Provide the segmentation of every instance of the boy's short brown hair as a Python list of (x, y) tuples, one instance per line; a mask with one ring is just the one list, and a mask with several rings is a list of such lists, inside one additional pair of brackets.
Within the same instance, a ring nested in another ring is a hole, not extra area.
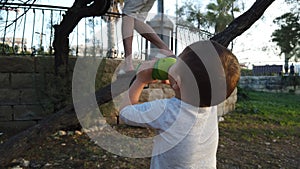
[[(188, 95), (188, 97), (195, 97), (191, 99), (192, 104), (196, 106), (202, 107), (206, 107), (216, 105), (222, 102), (229, 97), (236, 87), (238, 83), (240, 76), (240, 66), (238, 61), (235, 55), (229, 50), (215, 41), (199, 41), (185, 48), (183, 52), (179, 56), (179, 57), (192, 73), (192, 75), (197, 83), (199, 94), (189, 87), (189, 82), (191, 78), (186, 76), (187, 72), (178, 70), (177, 74), (178, 73), (182, 80), (183, 86), (186, 89), (181, 90), (181, 93), (186, 92)], [(196, 97), (193, 95), (197, 95), (199, 99)]]

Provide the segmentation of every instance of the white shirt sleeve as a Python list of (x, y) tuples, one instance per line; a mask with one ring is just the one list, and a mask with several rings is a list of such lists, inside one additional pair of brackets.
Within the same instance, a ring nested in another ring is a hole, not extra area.
[(141, 103), (143, 104), (130, 105), (123, 108), (120, 113), (120, 117), (122, 121), (129, 125), (136, 126), (145, 127), (149, 127), (157, 129), (161, 129), (161, 125), (163, 122), (158, 118), (162, 115), (165, 110), (167, 103), (167, 99), (163, 99), (161, 100), (157, 100), (149, 102)]

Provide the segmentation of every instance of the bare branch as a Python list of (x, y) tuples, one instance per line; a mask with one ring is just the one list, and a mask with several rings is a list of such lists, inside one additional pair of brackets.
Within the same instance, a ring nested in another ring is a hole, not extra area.
[[(27, 10), (25, 10), (23, 14), (22, 14), (12, 21), (12, 23), (8, 24), (5, 28), (5, 29), (11, 26), (12, 25), (22, 17), (30, 10), (32, 6), (31, 5), (32, 5), (37, 1), (35, 0), (32, 2), (32, 3)], [(30, 1), (30, 0), (26, 2), (25, 3), (25, 4)], [(5, 5), (4, 3), (3, 6)]]

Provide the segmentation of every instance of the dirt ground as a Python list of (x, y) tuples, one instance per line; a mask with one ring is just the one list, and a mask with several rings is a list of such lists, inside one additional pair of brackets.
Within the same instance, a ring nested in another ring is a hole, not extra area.
[[(226, 116), (224, 121), (219, 123), (220, 134), (218, 151), (217, 156), (217, 169), (261, 168), (271, 169), (300, 169), (300, 127), (288, 127), (264, 121), (263, 119), (248, 119), (252, 116), (243, 116), (236, 113)], [(149, 168), (150, 164), (150, 158), (137, 158), (139, 159), (121, 157), (108, 152), (104, 150), (92, 142), (88, 136), (80, 131), (80, 128), (74, 129), (62, 129), (66, 133), (54, 133), (43, 142), (36, 145), (19, 157), (16, 157), (8, 168), (18, 169), (22, 168), (63, 169), (85, 169), (83, 168), (92, 169), (96, 168), (107, 169), (140, 169)], [(140, 128), (130, 128), (122, 126), (118, 130), (122, 132), (131, 132), (132, 135), (142, 135), (150, 131)]]

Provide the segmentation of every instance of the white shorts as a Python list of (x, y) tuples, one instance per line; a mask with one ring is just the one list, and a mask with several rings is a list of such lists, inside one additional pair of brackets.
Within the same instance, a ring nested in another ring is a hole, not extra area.
[(123, 10), (122, 9), (123, 14), (125, 14), (141, 20), (144, 21), (146, 18), (148, 13), (153, 6), (155, 0), (125, 0), (124, 2), (125, 4)]

